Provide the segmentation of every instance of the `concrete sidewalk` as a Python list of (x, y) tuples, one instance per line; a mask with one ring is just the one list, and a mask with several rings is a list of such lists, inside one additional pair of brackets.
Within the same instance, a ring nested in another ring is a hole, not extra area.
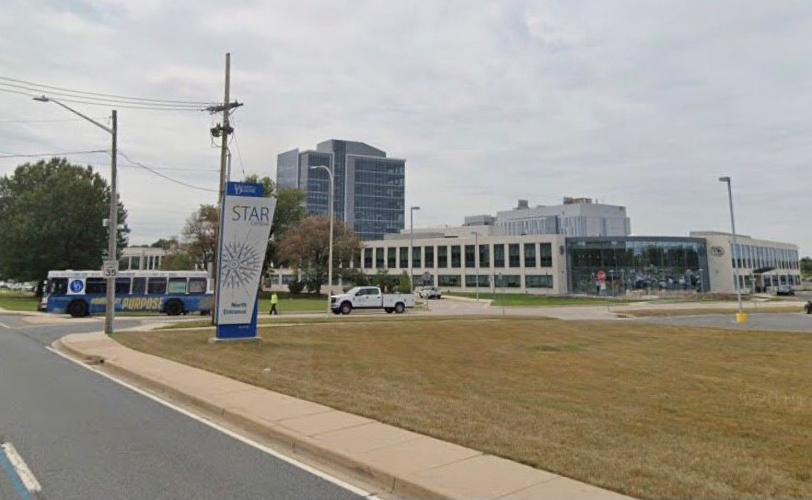
[(129, 349), (101, 333), (68, 335), (55, 343), (54, 347), (62, 352), (89, 362), (99, 363), (99, 368), (147, 390), (185, 406), (190, 406), (212, 420), (233, 427), (267, 442), (288, 456), (336, 471), (376, 490), (379, 495), (394, 497), (490, 499), (570, 498), (579, 499), (620, 499), (629, 497), (511, 461), (307, 401), (298, 399), (175, 362)]

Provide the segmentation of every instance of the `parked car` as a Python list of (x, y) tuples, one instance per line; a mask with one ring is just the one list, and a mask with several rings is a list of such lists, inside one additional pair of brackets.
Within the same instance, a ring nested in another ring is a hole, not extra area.
[(417, 293), (419, 297), (426, 299), (441, 299), (442, 295), (441, 290), (436, 287), (431, 286), (427, 287), (420, 288)]
[(793, 296), (796, 294), (795, 293), (792, 287), (788, 285), (779, 285), (776, 291), (776, 295), (783, 296)]
[(388, 313), (394, 312), (399, 314), (404, 312), (407, 307), (414, 307), (415, 303), (415, 298), (413, 294), (383, 294), (379, 287), (369, 286), (355, 287), (342, 294), (331, 296), (331, 308), (334, 314), (342, 314), (346, 315), (351, 313), (353, 309), (383, 309)]

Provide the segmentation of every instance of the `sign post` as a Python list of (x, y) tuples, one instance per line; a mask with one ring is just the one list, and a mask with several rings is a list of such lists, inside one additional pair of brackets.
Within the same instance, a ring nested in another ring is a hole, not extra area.
[(215, 312), (216, 336), (215, 341), (257, 339), (258, 292), (267, 245), (277, 199), (264, 197), (264, 187), (260, 184), (228, 182), (220, 216), (219, 261), (216, 277), (217, 306)]

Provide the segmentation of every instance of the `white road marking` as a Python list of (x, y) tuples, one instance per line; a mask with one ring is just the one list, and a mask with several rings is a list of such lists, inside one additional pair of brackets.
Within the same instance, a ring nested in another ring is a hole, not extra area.
[(290, 457), (228, 429), (204, 417), (195, 414), (183, 408), (110, 375), (94, 367), (72, 358), (47, 345), (47, 350), (80, 366), (106, 378), (141, 395), (159, 403), (171, 409), (208, 426), (239, 441), (249, 445), (263, 452), (288, 463), (320, 478), (337, 485), (357, 495), (374, 500), (382, 500), (372, 492), (365, 490)]
[(4, 323), (2, 322), (0, 322), (0, 327), (6, 328), (9, 329), (12, 327), (10, 327)]
[(24, 486), (30, 493), (35, 494), (40, 493), (42, 489), (40, 484), (25, 462), (12, 444), (7, 442), (0, 445), (0, 449), (4, 452), (11, 463)]

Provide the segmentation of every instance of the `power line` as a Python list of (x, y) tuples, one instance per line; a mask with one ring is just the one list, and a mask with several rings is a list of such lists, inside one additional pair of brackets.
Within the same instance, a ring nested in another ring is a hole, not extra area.
[(39, 153), (25, 154), (4, 154), (0, 155), (0, 159), (15, 158), (23, 158), (46, 157), (50, 156), (53, 157), (100, 153), (109, 153), (109, 150), (103, 149), (101, 150), (92, 150), (80, 151), (60, 152)]
[[(142, 109), (166, 111), (207, 111), (207, 107), (197, 105), (191, 106), (184, 104), (158, 104), (123, 101), (98, 97), (90, 97), (68, 94), (61, 92), (44, 92), (49, 95), (56, 95), (60, 101), (111, 107), (137, 109)], [(7, 83), (0, 82), (0, 85), (29, 91), (31, 94), (17, 90), (16, 92), (34, 98), (44, 90)], [(0, 90), (4, 90), (1, 86)]]
[(158, 103), (198, 105), (206, 106), (214, 104), (220, 104), (216, 101), (204, 101), (182, 100), (160, 99), (126, 96), (122, 95), (83, 91), (71, 89), (44, 84), (39, 84), (32, 82), (8, 77), (0, 76), (0, 80), (8, 81), (21, 84), (77, 94), (83, 94), (89, 96), (95, 96), (113, 98), (121, 100), (136, 101), (142, 101), (148, 103)]
[[(154, 111), (206, 111), (206, 109), (201, 107), (158, 107), (161, 105), (135, 105), (116, 103), (91, 101), (80, 99), (64, 98), (60, 97), (59, 101), (63, 102), (84, 104), (96, 106), (110, 107)], [(0, 92), (4, 92), (18, 94), (27, 96), (31, 98), (40, 97), (34, 94), (17, 90), (7, 89), (0, 87)], [(1, 83), (0, 85), (5, 85)]]
[(244, 178), (246, 177), (246, 175), (239, 145), (235, 131), (232, 131), (232, 136), (236, 147), (238, 159), (239, 161), (241, 170)]
[[(66, 118), (64, 119), (18, 119), (0, 120), (0, 124), (5, 123), (18, 123), (22, 124), (33, 123), (59, 123), (70, 122), (85, 121), (81, 118)], [(90, 117), (96, 120), (100, 120), (109, 119), (109, 116), (104, 116), (100, 117)]]
[(196, 186), (163, 174), (153, 168), (131, 159), (123, 152), (119, 148), (118, 152), (126, 161), (135, 166), (139, 167), (171, 182), (187, 187), (203, 191), (217, 193), (217, 190)]

